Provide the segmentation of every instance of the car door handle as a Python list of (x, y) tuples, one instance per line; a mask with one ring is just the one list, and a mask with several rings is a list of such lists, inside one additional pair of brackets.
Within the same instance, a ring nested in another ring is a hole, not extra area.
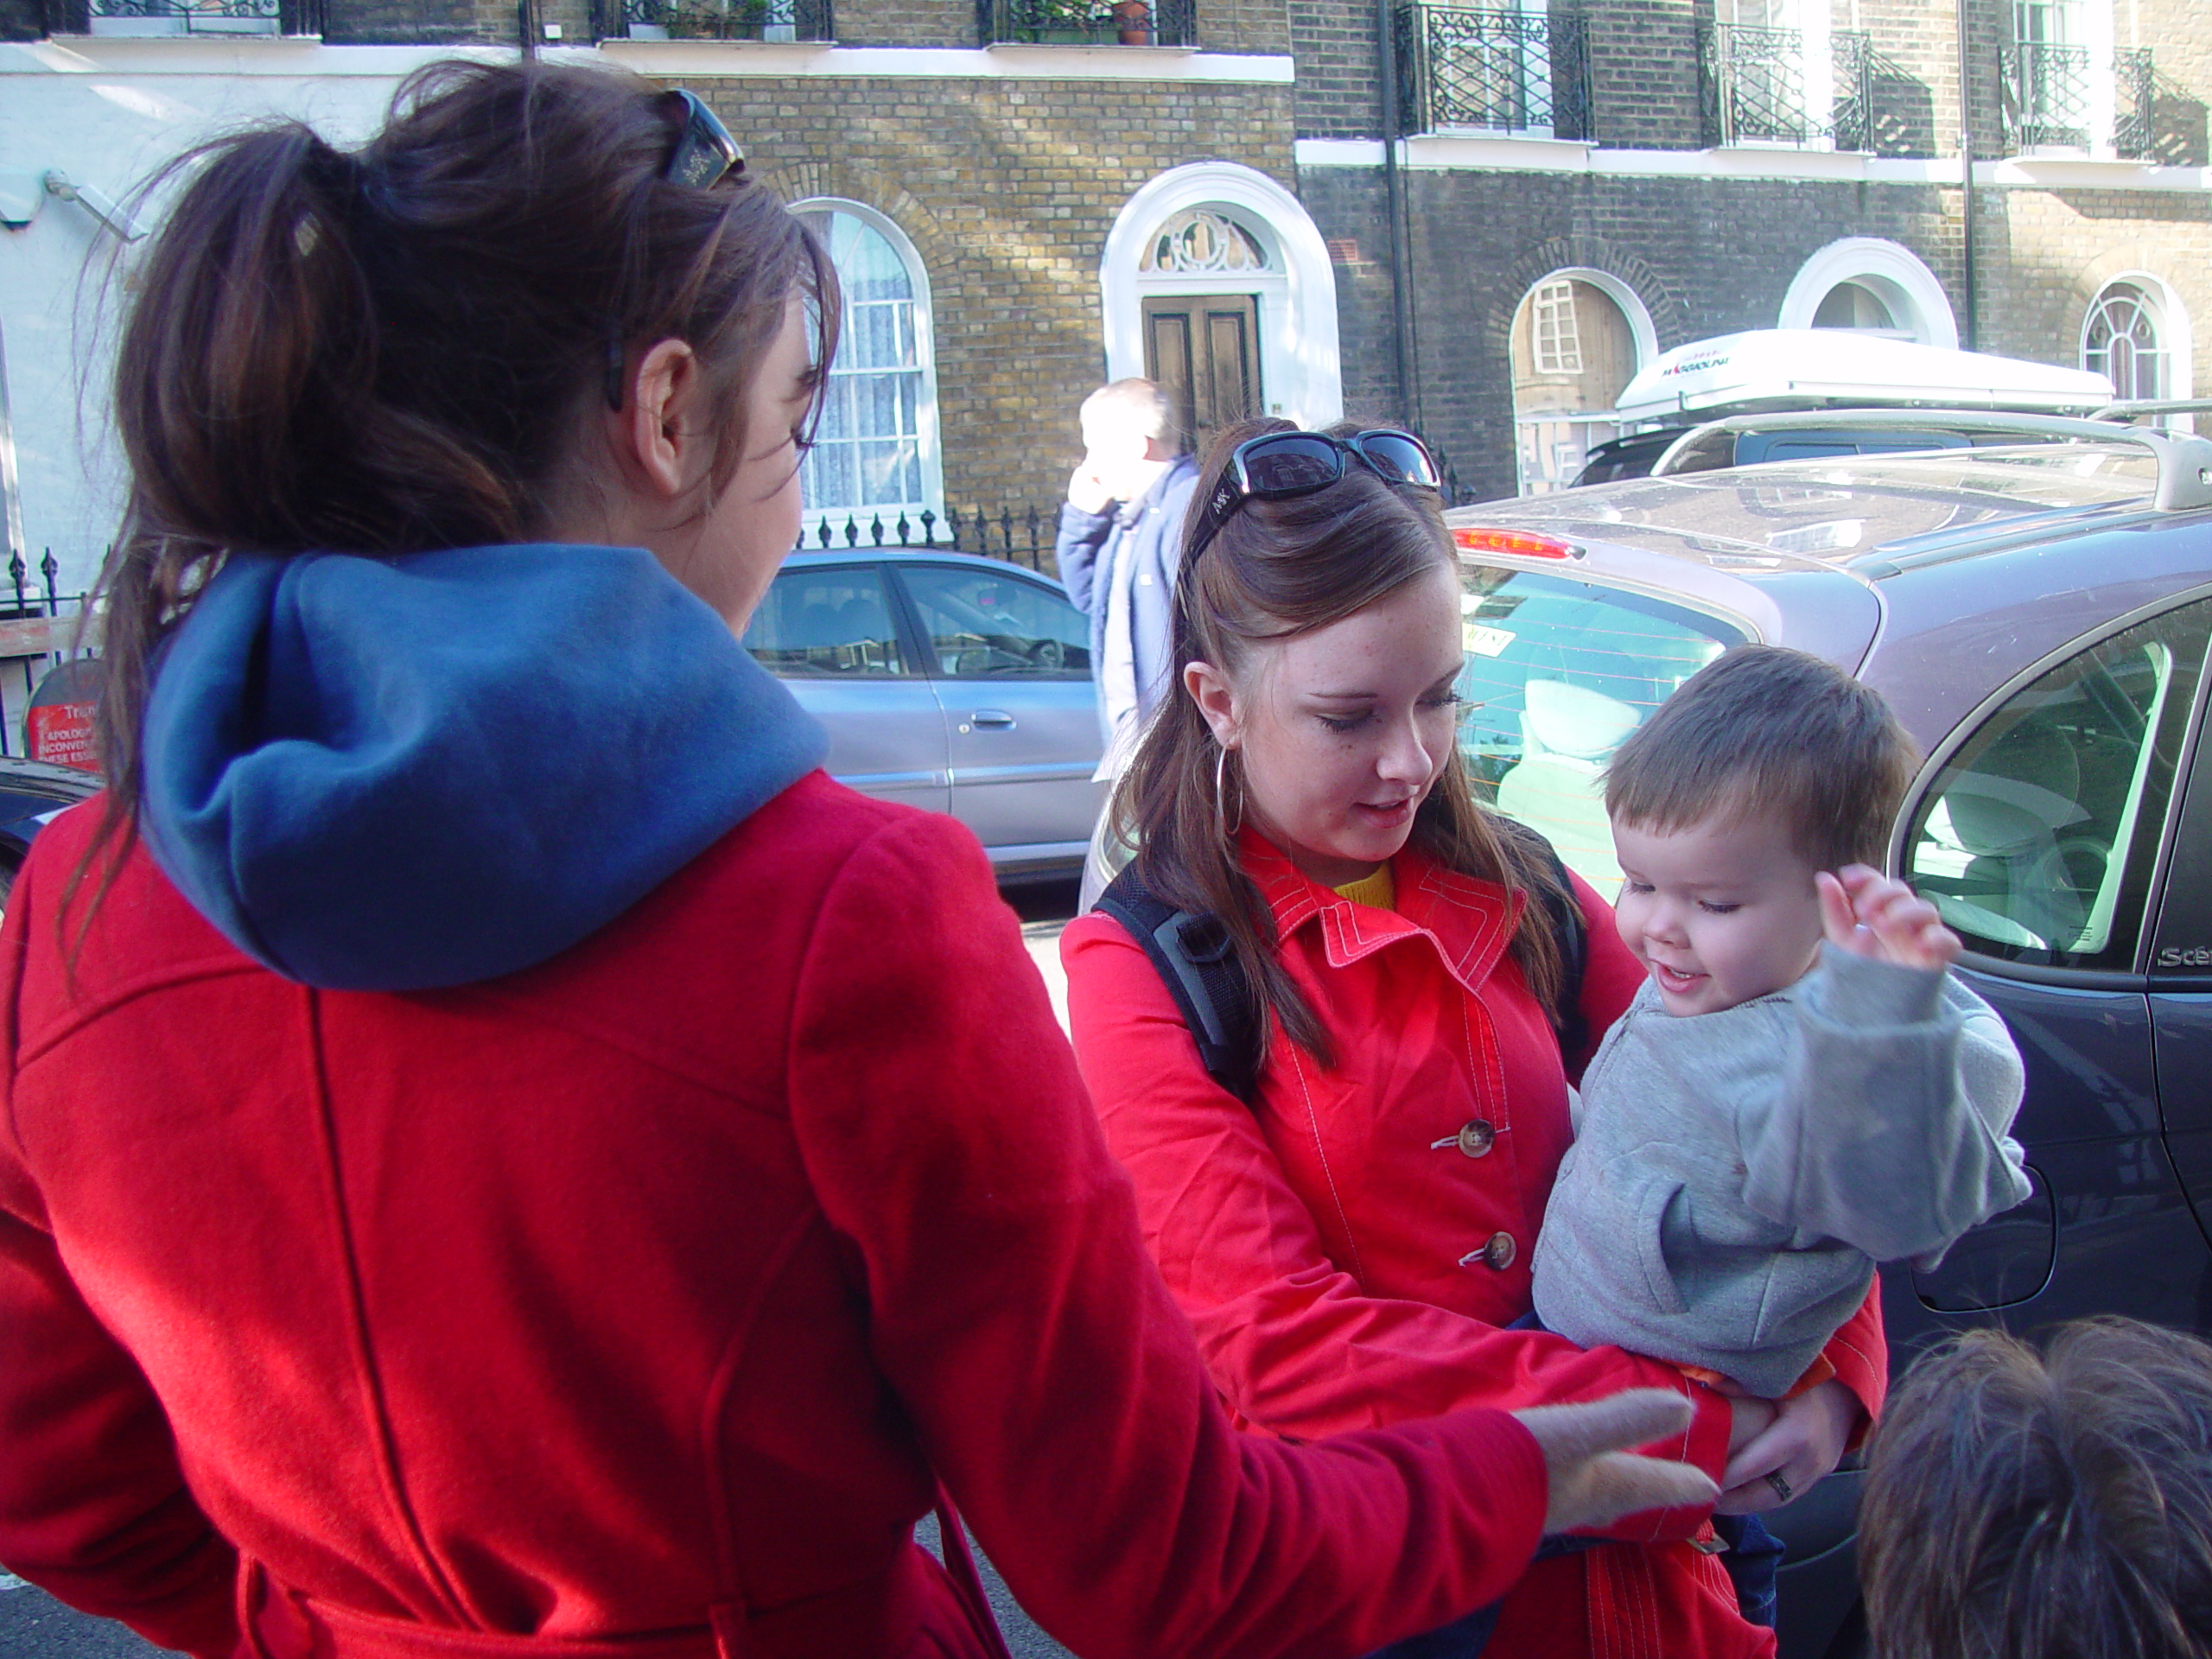
[(971, 728), (1012, 728), (1016, 725), (1015, 718), (1009, 713), (998, 709), (985, 709), (973, 712), (967, 725), (961, 728), (964, 732)]

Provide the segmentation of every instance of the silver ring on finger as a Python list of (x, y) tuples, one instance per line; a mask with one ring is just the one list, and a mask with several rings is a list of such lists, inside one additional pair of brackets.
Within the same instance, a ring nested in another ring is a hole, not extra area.
[(1779, 1471), (1770, 1471), (1764, 1477), (1781, 1501), (1785, 1503), (1790, 1501), (1793, 1496), (1793, 1488)]

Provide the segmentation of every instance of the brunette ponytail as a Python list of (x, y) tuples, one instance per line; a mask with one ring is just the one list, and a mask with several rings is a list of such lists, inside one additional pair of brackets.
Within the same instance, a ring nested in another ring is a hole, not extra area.
[[(1257, 886), (1244, 871), (1230, 832), (1242, 793), (1236, 753), (1224, 754), (1180, 675), (1183, 665), (1200, 660), (1236, 677), (1257, 644), (1309, 632), (1351, 616), (1440, 567), (1457, 571), (1457, 557), (1433, 497), (1391, 486), (1358, 464), (1324, 490), (1284, 500), (1247, 499), (1195, 559), (1189, 551), (1191, 531), (1239, 442), (1268, 431), (1296, 429), (1281, 419), (1248, 422), (1218, 432), (1203, 460), (1185, 537), (1172, 621), (1169, 662), (1173, 678), (1110, 805), (1116, 834), (1135, 847), (1136, 870), (1146, 888), (1176, 907), (1219, 917), (1243, 973), (1266, 1057), (1274, 1024), (1325, 1067), (1336, 1063), (1324, 1026), (1281, 963), (1273, 915)], [(1417, 811), (1410, 842), (1447, 868), (1528, 895), (1510, 952), (1557, 1029), (1564, 1026), (1562, 957), (1543, 895), (1564, 898), (1545, 858), (1476, 801), (1457, 746), (1444, 772)]]
[(402, 84), (383, 130), (359, 152), (340, 152), (297, 121), (222, 138), (179, 160), (148, 188), (185, 180), (134, 281), (118, 342), (114, 402), (130, 482), (123, 531), (99, 583), (105, 609), (99, 741), (111, 791), (99, 842), (131, 832), (143, 778), (140, 732), (153, 657), (226, 553), (337, 551), (376, 556), (525, 540), (543, 530), (594, 398), (631, 353), (671, 336), (692, 346), (729, 419), (710, 474), (719, 489), (743, 453), (738, 408), (796, 293), (810, 306), (819, 365), (834, 356), (838, 300), (827, 255), (771, 192), (736, 174), (705, 188), (663, 177), (686, 112), (674, 97), (631, 73), (529, 63), (432, 65)]

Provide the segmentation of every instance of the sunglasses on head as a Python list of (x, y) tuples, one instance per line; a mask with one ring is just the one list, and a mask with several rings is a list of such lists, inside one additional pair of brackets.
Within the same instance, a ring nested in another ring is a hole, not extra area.
[[(682, 115), (683, 125), (658, 176), (663, 180), (697, 188), (711, 188), (728, 178), (743, 176), (746, 163), (742, 149), (725, 124), (705, 102), (689, 91), (676, 88), (663, 95), (673, 112)], [(624, 402), (625, 347), (619, 334), (610, 334), (603, 391), (609, 408), (620, 412)]]
[(1348, 458), (1355, 456), (1389, 484), (1440, 490), (1441, 476), (1431, 454), (1418, 437), (1398, 429), (1372, 429), (1343, 437), (1307, 431), (1271, 432), (1248, 440), (1236, 447), (1201, 515), (1188, 556), (1196, 558), (1246, 499), (1281, 499), (1313, 493), (1344, 477)]
[(683, 113), (684, 126), (660, 175), (665, 180), (695, 188), (709, 188), (730, 175), (741, 175), (745, 169), (744, 151), (725, 124), (704, 101), (688, 90), (676, 89), (664, 95)]

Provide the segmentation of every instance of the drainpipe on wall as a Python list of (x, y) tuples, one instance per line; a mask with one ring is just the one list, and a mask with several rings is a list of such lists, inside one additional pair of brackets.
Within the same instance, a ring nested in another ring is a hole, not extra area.
[(1968, 351), (1978, 350), (1978, 322), (1974, 190), (1974, 144), (1971, 118), (1971, 66), (1968, 24), (1968, 0), (1956, 0), (1960, 118), (1959, 143), (1962, 183), (1962, 277), (1964, 288), (1964, 325), (1961, 345)]
[(1400, 397), (1400, 420), (1411, 429), (1419, 430), (1421, 420), (1419, 388), (1414, 365), (1412, 295), (1409, 283), (1409, 251), (1399, 157), (1401, 126), (1392, 0), (1376, 0), (1379, 85), (1391, 268), (1395, 354)]

